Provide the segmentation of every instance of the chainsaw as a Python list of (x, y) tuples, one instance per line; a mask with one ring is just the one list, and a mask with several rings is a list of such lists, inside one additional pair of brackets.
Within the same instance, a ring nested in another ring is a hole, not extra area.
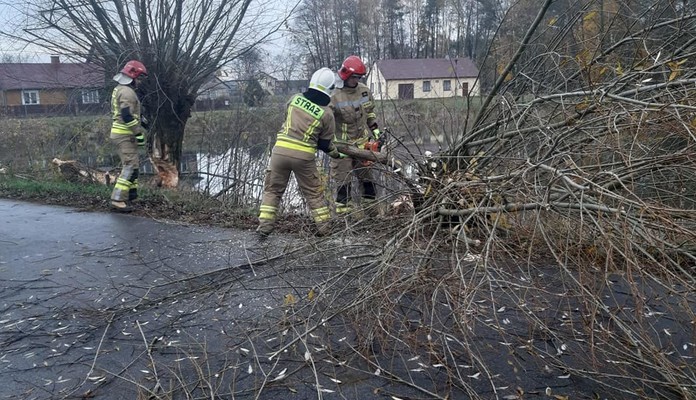
[[(371, 151), (376, 153), (381, 151), (381, 142), (379, 141), (374, 141), (370, 140), (364, 144), (363, 149)], [(367, 167), (368, 167), (373, 164), (373, 161), (365, 160), (361, 160), (362, 166)]]

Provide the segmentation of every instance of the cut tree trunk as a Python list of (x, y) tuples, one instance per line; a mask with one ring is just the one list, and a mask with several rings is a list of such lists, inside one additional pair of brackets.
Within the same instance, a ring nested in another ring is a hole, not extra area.
[(182, 153), (186, 122), (190, 116), (190, 104), (184, 100), (185, 104), (175, 103), (174, 107), (163, 105), (156, 108), (157, 114), (148, 133), (148, 154), (156, 174), (156, 186), (173, 189), (178, 187), (179, 181), (179, 169)]
[(104, 172), (88, 167), (75, 160), (61, 160), (57, 158), (53, 158), (52, 163), (57, 166), (59, 173), (68, 181), (78, 183), (99, 183), (109, 185), (115, 180), (108, 171)]
[(351, 157), (380, 163), (382, 164), (389, 165), (390, 161), (386, 153), (378, 152), (374, 152), (369, 150), (363, 149), (353, 146), (342, 144), (335, 144), (338, 151)]
[(154, 137), (152, 152), (149, 155), (150, 160), (156, 173), (156, 185), (165, 188), (177, 188), (179, 181), (179, 174), (176, 162), (172, 162), (171, 147), (159, 139), (159, 137)]
[(389, 157), (386, 152), (374, 152), (370, 150), (362, 149), (354, 146), (342, 144), (335, 144), (338, 151), (351, 157), (369, 161), (377, 162), (386, 166), (392, 171), (393, 177), (397, 179), (407, 186), (410, 193), (411, 204), (416, 210), (420, 210), (423, 203), (423, 196), (422, 189), (417, 185), (416, 181), (410, 180), (404, 173), (404, 163), (394, 157)]
[(168, 188), (177, 188), (179, 180), (178, 171), (175, 165), (166, 160), (152, 156), (150, 156), (151, 162), (155, 170), (157, 176), (156, 181), (157, 186)]

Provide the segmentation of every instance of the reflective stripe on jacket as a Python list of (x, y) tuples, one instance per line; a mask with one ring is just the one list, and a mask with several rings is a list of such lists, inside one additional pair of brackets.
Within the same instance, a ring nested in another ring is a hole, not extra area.
[(372, 95), (367, 86), (361, 82), (354, 88), (344, 87), (335, 91), (332, 97), (330, 106), (334, 113), (336, 128), (335, 143), (354, 144), (361, 145), (368, 141), (370, 133), (369, 126), (373, 124), (376, 119), (376, 115), (374, 111), (374, 100)]
[(277, 139), (272, 152), (306, 160), (314, 159), (319, 139), (330, 140), (334, 135), (335, 124), (332, 111), (327, 107), (318, 105), (310, 101), (303, 96), (298, 94), (291, 98), (288, 104), (285, 122), (277, 135)]
[[(111, 134), (132, 134), (136, 133), (135, 128), (140, 125), (141, 104), (135, 92), (130, 86), (122, 85), (118, 85), (113, 90), (111, 99), (112, 123)], [(130, 108), (130, 112), (134, 119), (128, 123), (125, 123), (122, 118), (121, 110), (126, 107)]]

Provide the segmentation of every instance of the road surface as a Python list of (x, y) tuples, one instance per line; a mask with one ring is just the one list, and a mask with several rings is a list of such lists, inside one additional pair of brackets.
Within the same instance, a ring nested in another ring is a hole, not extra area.
[[(518, 346), (503, 342), (516, 337), (525, 345), (530, 333), (536, 336), (535, 349), (565, 359), (569, 365), (588, 365), (582, 333), (576, 330), (566, 343), (533, 330), (516, 294), (545, 307), (544, 314), (536, 314), (561, 332), (579, 325), (583, 317), (568, 297), (566, 313), (546, 294), (563, 288), (555, 284), (553, 268), (533, 279), (547, 279), (548, 291), (502, 292), (494, 289), (495, 305), (490, 307), (491, 293), (484, 291), (472, 299), (471, 342), (461, 343), (445, 334), (439, 338), (453, 350), (462, 343), (477, 353), (475, 361), (466, 350), (454, 355), (456, 363), (447, 367), (427, 354), (411, 355), (397, 340), (381, 353), (379, 341), (391, 338), (375, 338), (369, 361), (362, 359), (354, 328), (362, 323), (326, 312), (348, 296), (343, 282), (356, 282), (365, 277), (361, 269), (342, 280), (330, 280), (348, 270), (349, 257), (341, 254), (340, 243), (349, 251), (368, 249), (368, 244), (350, 243), (350, 238), (338, 236), (313, 242), (299, 236), (275, 235), (266, 243), (256, 243), (253, 232), (187, 225), (122, 214), (83, 212), (74, 209), (0, 199), (0, 399), (54, 399), (95, 398), (99, 399), (174, 398), (207, 398), (240, 399), (386, 399), (429, 398), (427, 391), (445, 399), (453, 388), (444, 367), (471, 385), (453, 393), (474, 393), (482, 399), (548, 398), (549, 392), (558, 398), (622, 398), (622, 393), (559, 370)], [(690, 357), (693, 343), (688, 321), (668, 317), (670, 295), (654, 292), (655, 304), (649, 304), (654, 331), (674, 351), (672, 357)], [(628, 288), (620, 276), (613, 279), (611, 301), (627, 310), (635, 308)], [(452, 311), (435, 302), (429, 312), (447, 317)], [(530, 284), (523, 274), (518, 274), (520, 288)], [(497, 330), (491, 328), (491, 321), (502, 321)], [(414, 322), (404, 316), (404, 327)], [(398, 374), (399, 379), (388, 376), (387, 371)]]

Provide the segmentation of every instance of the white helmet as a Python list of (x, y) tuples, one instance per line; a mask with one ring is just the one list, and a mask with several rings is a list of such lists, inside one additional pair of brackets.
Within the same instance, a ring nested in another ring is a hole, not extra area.
[(333, 91), (336, 86), (337, 78), (336, 80), (337, 75), (332, 71), (328, 68), (324, 67), (316, 71), (312, 76), (309, 84), (309, 88), (317, 90), (331, 97)]

